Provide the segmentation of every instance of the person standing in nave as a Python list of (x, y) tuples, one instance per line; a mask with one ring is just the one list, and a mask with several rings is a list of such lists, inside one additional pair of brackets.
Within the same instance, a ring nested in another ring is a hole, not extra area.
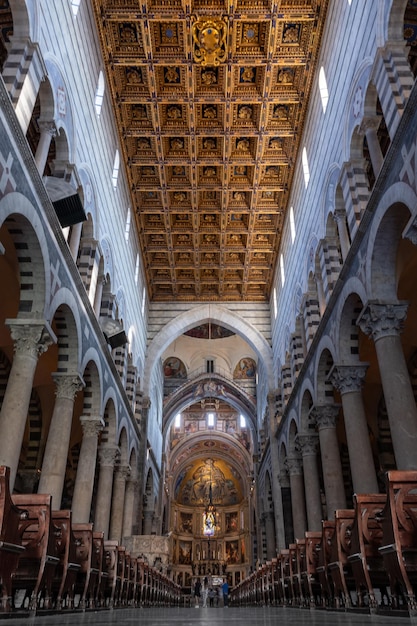
[(194, 586), (194, 592), (195, 604), (195, 608), (199, 608), (199, 604), (201, 593), (201, 583), (199, 578), (197, 578), (197, 579)]

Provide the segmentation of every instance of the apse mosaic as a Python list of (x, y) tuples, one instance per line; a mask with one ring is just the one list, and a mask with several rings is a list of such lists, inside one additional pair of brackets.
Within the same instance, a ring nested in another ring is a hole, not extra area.
[(228, 464), (221, 460), (206, 459), (205, 461), (198, 460), (185, 466), (179, 474), (175, 483), (174, 494), (175, 499), (179, 504), (191, 506), (205, 506), (209, 500), (211, 487), (211, 494), (213, 503), (217, 505), (229, 506), (241, 502), (243, 496), (241, 478), (238, 472)]

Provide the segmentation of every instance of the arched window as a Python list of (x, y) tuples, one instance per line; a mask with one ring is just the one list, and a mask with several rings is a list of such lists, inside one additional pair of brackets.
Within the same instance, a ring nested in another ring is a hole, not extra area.
[(76, 17), (80, 6), (81, 0), (71, 0), (71, 6), (74, 16), (75, 17)]
[(323, 65), (320, 69), (319, 76), (319, 89), (320, 93), (323, 112), (324, 114), (326, 111), (329, 96), (327, 84), (324, 68)]
[(292, 206), (290, 208), (290, 225), (291, 237), (292, 243), (294, 243), (296, 235), (295, 225), (294, 210)]
[(136, 257), (135, 272), (135, 278), (134, 278), (136, 286), (138, 284), (139, 272), (139, 255), (138, 253)]
[(307, 188), (309, 181), (310, 176), (309, 167), (306, 148), (304, 146), (302, 154), (302, 162), (304, 177), (305, 187)]
[(282, 287), (284, 286), (285, 282), (285, 274), (284, 261), (283, 254), (281, 254), (280, 259), (280, 265), (281, 279)]
[(105, 88), (105, 84), (103, 72), (101, 71), (100, 70), (95, 96), (95, 108), (97, 116), (99, 116), (100, 115), (103, 102)]
[(114, 161), (112, 177), (112, 181), (113, 187), (115, 190), (117, 187), (118, 177), (120, 166), (120, 157), (119, 152), (120, 151), (116, 150)]
[(273, 297), (274, 315), (275, 320), (277, 316), (277, 291), (275, 287), (274, 286), (273, 293)]
[(126, 242), (128, 242), (130, 233), (131, 223), (131, 211), (130, 207), (128, 207), (125, 225), (125, 238)]

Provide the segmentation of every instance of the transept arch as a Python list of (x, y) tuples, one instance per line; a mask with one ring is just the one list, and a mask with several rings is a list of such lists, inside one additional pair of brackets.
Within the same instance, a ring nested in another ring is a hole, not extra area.
[(265, 339), (258, 330), (246, 322), (244, 318), (219, 305), (210, 303), (198, 306), (187, 312), (179, 315), (165, 326), (154, 338), (148, 349), (146, 360), (149, 366), (145, 366), (145, 373), (143, 377), (143, 395), (149, 395), (152, 378), (155, 368), (155, 364), (159, 362), (160, 357), (163, 352), (177, 337), (198, 324), (213, 322), (232, 330), (244, 338), (264, 363), (268, 378), (269, 389), (274, 389), (273, 374), (273, 365), (271, 348)]

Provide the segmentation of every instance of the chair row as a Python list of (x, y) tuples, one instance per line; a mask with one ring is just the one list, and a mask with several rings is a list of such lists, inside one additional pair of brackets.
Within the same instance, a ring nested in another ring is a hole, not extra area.
[(337, 510), (333, 521), (323, 521), (321, 532), (306, 532), (304, 537), (298, 539), (286, 549), (281, 550), (278, 556), (264, 564), (232, 590), (231, 598), (236, 605), (266, 604), (312, 608), (317, 607), (337, 609), (365, 608), (371, 612), (379, 610), (405, 610), (411, 616), (417, 615), (416, 591), (417, 587), (417, 471), (387, 471), (386, 478), (386, 494), (354, 494), (354, 509)]
[(117, 541), (104, 540), (103, 533), (94, 530), (93, 524), (72, 524), (70, 510), (53, 511), (51, 507), (51, 496), (39, 494), (11, 495), (9, 491), (9, 467), (0, 466), (0, 555), (1, 611), (8, 612), (19, 609), (34, 612), (40, 609), (81, 609), (105, 607), (174, 605), (180, 602), (180, 587), (158, 570), (152, 567), (144, 560), (133, 556)]

